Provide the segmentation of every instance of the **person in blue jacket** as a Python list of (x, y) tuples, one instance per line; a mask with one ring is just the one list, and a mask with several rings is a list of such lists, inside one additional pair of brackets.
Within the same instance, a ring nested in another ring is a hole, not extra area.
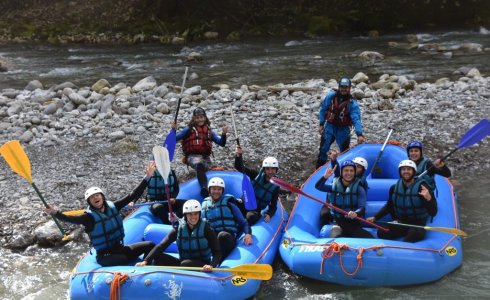
[(341, 78), (339, 82), (339, 88), (328, 93), (321, 104), (319, 116), (319, 132), (322, 137), (321, 141), (319, 154), (316, 166), (318, 168), (327, 162), (327, 154), (331, 145), (335, 140), (341, 153), (350, 147), (350, 130), (353, 125), (358, 139), (358, 143), (364, 142), (362, 122), (361, 119), (361, 112), (357, 100), (350, 94), (351, 82), (350, 78)]
[(205, 199), (202, 205), (202, 219), (210, 223), (210, 224), (213, 229), (217, 234), (222, 254), (222, 259), (225, 259), (236, 246), (236, 239), (242, 232), (245, 234), (242, 242), (246, 245), (251, 245), (253, 242), (251, 227), (236, 204), (236, 200), (232, 195), (224, 194), (225, 184), (224, 180), (218, 177), (214, 177), (210, 179), (208, 184), (210, 196)]
[(150, 162), (146, 168), (146, 176), (141, 182), (135, 190), (123, 198), (114, 202), (107, 200), (102, 190), (98, 187), (92, 187), (86, 190), (85, 196), (88, 206), (85, 213), (75, 216), (66, 215), (49, 205), (44, 211), (60, 220), (75, 224), (80, 224), (84, 226), (87, 233), (96, 252), (96, 260), (102, 266), (106, 266), (125, 265), (142, 254), (146, 257), (154, 246), (154, 242), (144, 241), (128, 245), (123, 245), (124, 229), (122, 219), (119, 213), (120, 210), (131, 202), (138, 200), (142, 195), (151, 177), (156, 169), (154, 162)]
[[(202, 208), (200, 202), (194, 199), (185, 202), (183, 206), (183, 211), (184, 217), (181, 219), (177, 228), (174, 227), (158, 245), (157, 244), (142, 262), (138, 262), (135, 266), (144, 266), (148, 264), (167, 266), (177, 266), (202, 267), (202, 271), (209, 272), (221, 262), (221, 253), (216, 234), (207, 222), (203, 220), (200, 215)], [(177, 243), (179, 258), (177, 258), (164, 252), (169, 245), (176, 241)]]
[(327, 168), (326, 173), (315, 183), (315, 188), (321, 191), (327, 192), (327, 202), (338, 208), (339, 208), (349, 213), (345, 215), (325, 205), (322, 208), (320, 212), (320, 225), (322, 226), (329, 223), (334, 222), (330, 235), (331, 238), (340, 236), (345, 237), (374, 238), (371, 234), (362, 228), (362, 224), (355, 218), (364, 216), (365, 212), (366, 198), (366, 192), (360, 183), (360, 179), (356, 177), (356, 166), (354, 162), (348, 160), (341, 163), (340, 177), (335, 177), (332, 184), (325, 184), (326, 180), (334, 173), (333, 169)]
[[(226, 144), (227, 126), (226, 125), (222, 127), (222, 133), (219, 137), (210, 127), (210, 121), (206, 114), (205, 110), (198, 106), (193, 112), (192, 118), (187, 127), (176, 134), (176, 141), (182, 141), (182, 148), (184, 155), (184, 163), (196, 170), (198, 179), (201, 189), (201, 195), (203, 198), (208, 196), (206, 171), (211, 167), (211, 161), (210, 157), (212, 153), (212, 146), (213, 142), (220, 146), (224, 147)], [(172, 128), (176, 130), (176, 123), (172, 122)]]

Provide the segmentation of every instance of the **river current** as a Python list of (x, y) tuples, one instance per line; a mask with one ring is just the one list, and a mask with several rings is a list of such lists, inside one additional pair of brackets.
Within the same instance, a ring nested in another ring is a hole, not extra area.
[[(388, 47), (388, 42), (405, 43), (404, 35), (391, 35), (375, 39), (358, 37), (342, 37), (301, 40), (262, 40), (228, 43), (220, 42), (196, 44), (184, 46), (144, 45), (121, 46), (51, 45), (29, 44), (3, 45), (0, 49), (0, 59), (8, 61), (10, 65), (8, 72), (0, 73), (0, 89), (13, 88), (22, 90), (30, 80), (39, 79), (46, 87), (66, 81), (70, 81), (79, 86), (90, 86), (100, 78), (106, 78), (113, 86), (120, 81), (132, 86), (144, 77), (152, 75), (160, 82), (180, 82), (185, 64), (189, 65), (199, 78), (189, 82), (187, 86), (200, 85), (209, 89), (214, 85), (226, 83), (233, 88), (238, 88), (243, 84), (267, 85), (281, 83), (293, 83), (312, 78), (328, 79), (363, 72), (375, 80), (380, 74), (404, 75), (419, 82), (424, 81), (432, 82), (441, 77), (456, 79), (461, 76), (453, 72), (462, 67), (476, 67), (483, 74), (490, 75), (490, 51), (474, 53), (425, 53), (416, 49), (410, 50)], [(464, 262), (462, 267), (436, 282), (418, 286), (394, 288), (355, 288), (311, 281), (294, 275), (278, 258), (274, 264), (274, 276), (272, 280), (264, 282), (256, 299), (428, 299), (487, 298), (490, 282), (490, 220), (486, 214), (490, 209), (488, 179), (467, 174), (457, 174), (457, 190), (462, 228), (470, 235), (463, 242)], [(79, 258), (87, 250), (86, 245), (69, 243), (59, 249), (44, 249), (34, 246), (22, 252), (12, 252), (0, 247), (0, 299), (67, 299), (69, 274)], [(490, 35), (475, 31), (420, 34), (421, 43), (437, 43), (450, 47), (464, 43), (479, 43), (485, 48), (490, 47)], [(365, 62), (354, 57), (365, 50), (379, 52), (385, 56), (385, 60)], [(185, 62), (186, 56), (194, 50), (202, 55), (202, 62)], [(285, 201), (285, 207), (290, 208), (293, 203)], [(486, 174), (490, 170), (481, 170), (480, 174)]]

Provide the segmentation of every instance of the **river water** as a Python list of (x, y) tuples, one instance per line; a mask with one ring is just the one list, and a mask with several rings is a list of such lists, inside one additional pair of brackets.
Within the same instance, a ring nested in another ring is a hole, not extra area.
[[(359, 38), (327, 38), (308, 40), (261, 40), (233, 43), (211, 43), (186, 46), (138, 45), (126, 46), (34, 45), (30, 44), (4, 45), (0, 48), (0, 59), (6, 60), (11, 64), (10, 71), (0, 74), (0, 89), (10, 88), (21, 89), (31, 80), (38, 79), (46, 86), (70, 81), (80, 86), (89, 86), (101, 78), (105, 78), (113, 85), (121, 81), (131, 86), (146, 76), (153, 75), (158, 81), (179, 83), (184, 69), (184, 59), (189, 52), (196, 51), (202, 54), (203, 62), (190, 62), (191, 70), (199, 75), (199, 79), (190, 82), (187, 86), (198, 85), (211, 89), (213, 85), (225, 83), (236, 89), (245, 83), (263, 85), (281, 83), (293, 83), (312, 78), (337, 78), (345, 74), (352, 76), (357, 72), (362, 71), (373, 79), (384, 73), (405, 75), (418, 81), (433, 81), (439, 77), (459, 78), (453, 72), (461, 67), (476, 67), (484, 74), (490, 74), (490, 52), (462, 54), (454, 52), (451, 58), (440, 53), (430, 54), (415, 50), (406, 50), (387, 47), (389, 41), (404, 42), (404, 37), (394, 35), (375, 39)], [(486, 214), (490, 209), (488, 178), (465, 174), (456, 174), (458, 196), (462, 227), (469, 235), (464, 242), (464, 262), (461, 268), (434, 283), (419, 286), (395, 288), (353, 288), (311, 281), (298, 277), (289, 271), (279, 258), (274, 262), (274, 279), (263, 283), (257, 299), (359, 299), (363, 298), (424, 299), (484, 298), (488, 296), (490, 281), (490, 220)], [(67, 299), (68, 278), (79, 257), (88, 249), (85, 244), (69, 243), (63, 247), (55, 249), (44, 249), (34, 246), (21, 253), (12, 252), (0, 247), (0, 299)], [(426, 43), (440, 43), (449, 47), (463, 43), (478, 43), (490, 48), (490, 36), (476, 32), (453, 32), (420, 35)], [(351, 57), (365, 50), (376, 51), (386, 56), (384, 60), (366, 63)], [(479, 174), (488, 174), (488, 170), (480, 170)], [(285, 202), (289, 209), (293, 202)]]

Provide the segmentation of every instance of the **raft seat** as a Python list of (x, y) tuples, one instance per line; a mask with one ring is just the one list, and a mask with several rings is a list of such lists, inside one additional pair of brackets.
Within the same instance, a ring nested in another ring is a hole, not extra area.
[[(143, 236), (143, 240), (146, 241), (150, 241), (156, 244), (160, 243), (167, 235), (172, 229), (171, 225), (162, 224), (158, 224), (154, 223), (155, 224), (150, 224), (145, 228)], [(178, 253), (178, 250), (176, 242), (173, 242), (165, 251), (165, 252), (174, 253)]]

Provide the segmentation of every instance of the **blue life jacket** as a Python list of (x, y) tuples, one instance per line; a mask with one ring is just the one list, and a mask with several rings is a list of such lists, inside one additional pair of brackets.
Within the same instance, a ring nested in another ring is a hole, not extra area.
[[(360, 183), (359, 178), (355, 178), (354, 181), (344, 188), (342, 181), (340, 177), (336, 177), (333, 181), (332, 186), (332, 192), (328, 194), (329, 203), (337, 207), (347, 211), (355, 211), (358, 207), (358, 190)], [(331, 213), (334, 218), (341, 218), (345, 217), (343, 214), (331, 209)]]
[(273, 195), (279, 188), (278, 186), (270, 182), (265, 181), (266, 174), (265, 173), (264, 168), (261, 168), (258, 175), (252, 182), (253, 187), (255, 196), (258, 201), (257, 208), (261, 210), (265, 209), (270, 203), (273, 199)]
[[(422, 160), (417, 164), (417, 168), (415, 176), (416, 177), (425, 171), (427, 167), (426, 167), (429, 160), (426, 158), (422, 158)], [(434, 176), (430, 176), (427, 172), (425, 175), (418, 179), (421, 179), (425, 181), (432, 189), (434, 191), (436, 187)]]
[(211, 250), (209, 246), (208, 241), (204, 234), (204, 230), (206, 225), (206, 221), (200, 220), (196, 226), (195, 226), (192, 231), (184, 220), (179, 224), (177, 238), (177, 244), (179, 252), (179, 256), (181, 260), (188, 259), (198, 259), (208, 263), (211, 261)]
[(365, 170), (364, 173), (362, 176), (358, 177), (360, 181), (360, 186), (364, 188), (366, 192), (366, 194), (369, 188), (367, 181), (366, 174), (365, 176), (366, 172)]
[(420, 186), (424, 181), (419, 179), (406, 188), (404, 185), (402, 179), (399, 179), (393, 191), (392, 198), (395, 210), (396, 217), (400, 219), (414, 219), (426, 221), (428, 215), (427, 208), (426, 210), (425, 200), (421, 199), (419, 194)]
[[(148, 183), (147, 192), (148, 198), (151, 200), (161, 201), (168, 200), (166, 195), (165, 188), (165, 182), (163, 178), (159, 172), (156, 169), (154, 173), (150, 179)], [(175, 179), (172, 172), (170, 172), (166, 182), (169, 188), (169, 194), (172, 195), (174, 191), (174, 187)]]
[(106, 205), (105, 213), (102, 213), (96, 210), (92, 210), (90, 206), (87, 208), (86, 212), (90, 214), (94, 219), (95, 223), (92, 231), (88, 233), (93, 246), (97, 251), (106, 249), (118, 244), (122, 244), (124, 236), (123, 222), (121, 217), (113, 202), (111, 201), (105, 201)]
[(238, 230), (238, 226), (236, 222), (232, 211), (228, 204), (231, 199), (234, 199), (232, 195), (222, 195), (220, 199), (217, 202), (213, 203), (210, 196), (206, 198), (202, 205), (202, 219), (208, 222), (215, 232), (218, 233), (222, 231), (226, 231), (233, 234), (236, 234)]

